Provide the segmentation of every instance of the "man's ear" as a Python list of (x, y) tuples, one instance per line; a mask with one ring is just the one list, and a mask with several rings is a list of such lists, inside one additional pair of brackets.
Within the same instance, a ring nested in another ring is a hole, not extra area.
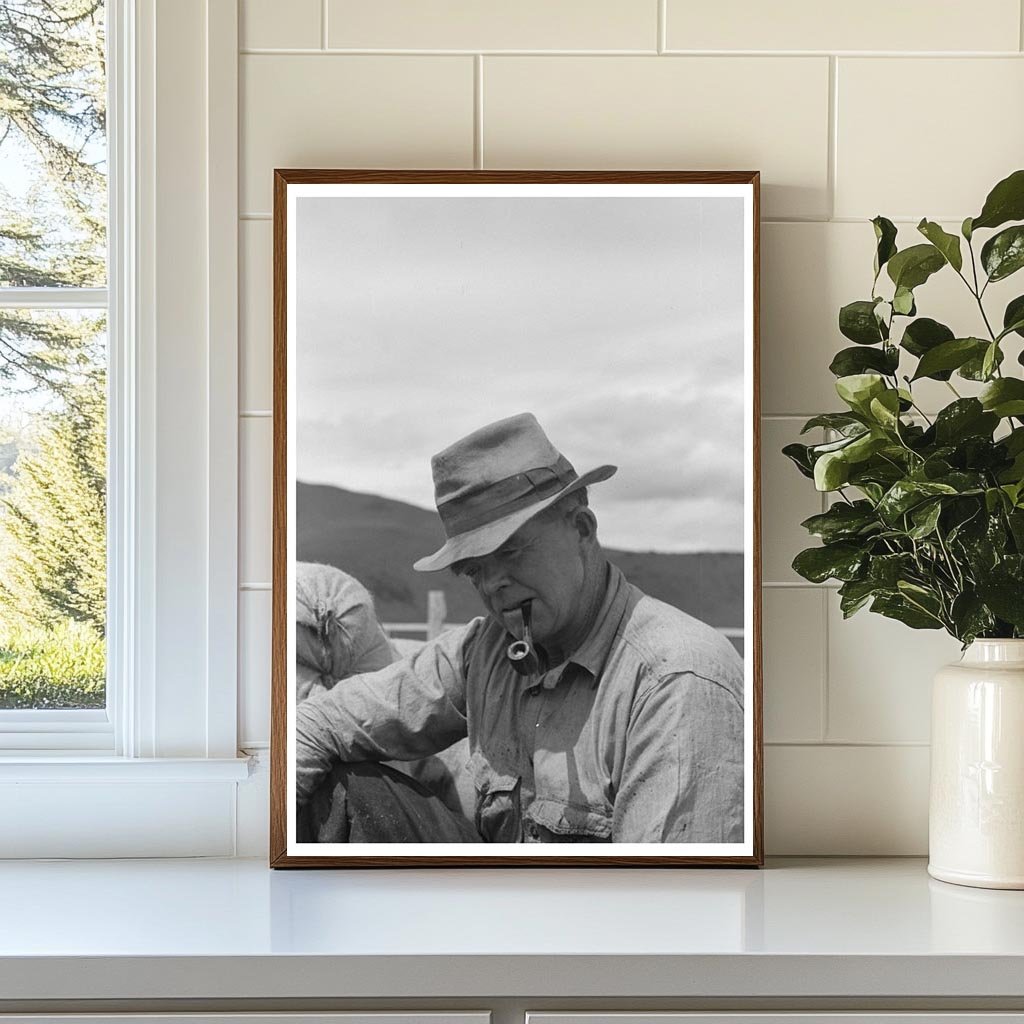
[(578, 506), (574, 511), (573, 524), (582, 541), (596, 541), (597, 531), (597, 523), (595, 515), (588, 506)]

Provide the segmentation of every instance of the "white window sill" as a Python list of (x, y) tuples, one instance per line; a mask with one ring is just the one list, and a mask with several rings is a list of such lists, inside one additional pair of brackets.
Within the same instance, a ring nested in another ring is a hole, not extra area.
[(239, 792), (250, 775), (250, 758), (128, 758), (77, 752), (46, 756), (37, 752), (5, 754), (0, 763), (0, 859), (75, 859), (129, 857), (230, 857), (238, 852), (237, 825)]
[(150, 780), (156, 782), (240, 782), (248, 778), (252, 759), (247, 757), (225, 758), (130, 758), (75, 752), (67, 755), (12, 754), (0, 755), (0, 782), (142, 782)]

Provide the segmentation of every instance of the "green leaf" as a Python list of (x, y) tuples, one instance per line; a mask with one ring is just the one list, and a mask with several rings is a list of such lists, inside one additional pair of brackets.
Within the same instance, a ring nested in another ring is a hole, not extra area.
[[(888, 442), (884, 436), (878, 434), (864, 433), (852, 441), (848, 446), (843, 449), (843, 459), (851, 466), (868, 459), (876, 452), (885, 446)], [(887, 392), (887, 394), (895, 394), (895, 392)]]
[(974, 592), (964, 592), (957, 595), (951, 606), (950, 615), (956, 630), (956, 638), (966, 643), (995, 629), (994, 615)]
[(838, 591), (840, 598), (840, 606), (844, 619), (848, 618), (864, 606), (867, 601), (879, 591), (875, 583), (868, 580), (854, 580), (843, 583)]
[(999, 417), (1018, 416), (1024, 415), (1024, 380), (1017, 378), (1008, 377), (995, 380), (984, 389), (979, 397), (984, 408)]
[(897, 229), (893, 223), (883, 216), (879, 215), (872, 219), (872, 223), (876, 238), (876, 250), (874, 264), (874, 269), (876, 280), (882, 268), (897, 251), (895, 241), (897, 234)]
[(937, 496), (957, 493), (957, 488), (949, 484), (932, 481), (916, 481), (909, 479), (902, 479), (893, 484), (882, 498), (877, 507), (877, 512), (888, 525), (897, 525), (900, 517), (921, 503)]
[(887, 389), (882, 377), (876, 374), (869, 373), (852, 375), (838, 379), (835, 383), (836, 390), (840, 398), (848, 404), (857, 412), (865, 414), (872, 399)]
[(860, 433), (866, 426), (859, 418), (848, 413), (829, 413), (818, 415), (808, 420), (801, 429), (801, 434), (807, 433), (810, 429), (823, 428), (837, 430), (843, 433), (850, 431)]
[(846, 542), (834, 543), (801, 551), (793, 560), (792, 567), (800, 576), (813, 582), (820, 583), (830, 578), (845, 580), (855, 579), (866, 557), (859, 545)]
[(946, 326), (930, 318), (920, 317), (908, 325), (904, 331), (900, 344), (905, 350), (917, 357), (921, 357), (928, 351), (947, 341), (955, 338), (954, 332)]
[(903, 286), (898, 286), (895, 291), (892, 303), (892, 308), (895, 313), (904, 316), (913, 316), (916, 312), (916, 308), (913, 291)]
[(985, 411), (980, 401), (975, 398), (963, 398), (953, 402), (941, 410), (934, 420), (935, 436), (940, 445), (950, 445), (974, 436), (990, 437), (998, 424), (999, 417)]
[(877, 396), (870, 401), (869, 410), (874, 420), (884, 428), (888, 430), (896, 430), (898, 426), (900, 403), (900, 397), (897, 391), (890, 389)]
[(913, 562), (912, 556), (907, 553), (893, 553), (895, 554), (877, 555), (872, 558), (869, 568), (868, 579), (878, 587), (895, 590), (900, 579), (908, 573)]
[(918, 231), (928, 239), (942, 255), (946, 261), (959, 272), (962, 268), (962, 256), (960, 246), (960, 239), (956, 236), (948, 233), (937, 223), (922, 219), (918, 226)]
[(913, 605), (904, 597), (900, 595), (879, 595), (872, 602), (871, 610), (886, 617), (897, 620), (914, 629), (933, 629), (944, 628), (941, 620)]
[(830, 371), (837, 377), (842, 377), (862, 373), (869, 370), (875, 370), (890, 376), (897, 371), (899, 363), (899, 352), (896, 347), (887, 345), (882, 349), (859, 347), (851, 347), (840, 350), (833, 359), (829, 367)]
[(915, 540), (923, 540), (935, 531), (942, 509), (941, 501), (935, 500), (923, 504), (914, 509), (910, 517), (913, 524), (912, 529), (908, 531), (908, 535)]
[(820, 538), (827, 544), (855, 537), (879, 529), (879, 523), (870, 502), (861, 500), (852, 503), (836, 502), (824, 513), (809, 517), (800, 524), (809, 532)]
[(875, 344), (887, 339), (888, 334), (883, 324), (879, 322), (875, 315), (876, 300), (859, 300), (843, 306), (840, 310), (838, 321), (839, 329), (843, 336), (858, 344), (865, 345)]
[(933, 274), (944, 266), (946, 261), (942, 254), (932, 244), (919, 244), (897, 252), (887, 263), (887, 273), (897, 288), (912, 290), (925, 282)]
[(972, 226), (973, 218), (967, 217), (962, 223), (961, 228), (961, 232), (964, 238), (969, 241), (971, 240), (973, 232)]
[[(988, 354), (989, 347), (987, 344), (985, 351), (972, 356), (961, 365), (956, 372), (962, 379), (984, 382), (991, 378), (991, 372), (985, 373), (985, 358)], [(998, 347), (993, 351), (993, 368), (997, 367), (1003, 362), (1004, 352)]]
[(982, 362), (982, 379), (987, 380), (991, 378), (995, 368), (1000, 362), (999, 356), (1001, 355), (998, 342), (993, 340), (987, 347)]
[(1024, 170), (1017, 170), (994, 186), (987, 197), (980, 214), (971, 220), (968, 230), (972, 232), (980, 228), (995, 228), (1008, 221), (1024, 219)]
[(1004, 312), (1003, 321), (1004, 333), (1009, 333), (1011, 330), (1024, 338), (1024, 294), (1010, 301), (1007, 306)]
[(1024, 266), (1024, 226), (1017, 225), (1006, 229), (987, 241), (981, 251), (981, 262), (990, 281), (997, 281), (1006, 278)]
[(942, 343), (929, 350), (922, 356), (912, 379), (931, 378), (942, 379), (937, 376), (944, 371), (953, 371), (975, 356), (983, 357), (988, 343), (976, 338), (957, 338)]
[(809, 453), (809, 447), (805, 445), (797, 443), (792, 443), (787, 445), (781, 450), (783, 455), (790, 459), (797, 467), (803, 475), (809, 478), (813, 478), (814, 474), (813, 463)]
[(979, 582), (977, 588), (978, 595), (997, 617), (1019, 628), (1024, 628), (1024, 589), (1019, 578), (1015, 578), (1004, 572), (998, 572)]
[(842, 451), (825, 453), (815, 462), (813, 475), (816, 489), (825, 492), (838, 489), (849, 479), (850, 463), (845, 459)]

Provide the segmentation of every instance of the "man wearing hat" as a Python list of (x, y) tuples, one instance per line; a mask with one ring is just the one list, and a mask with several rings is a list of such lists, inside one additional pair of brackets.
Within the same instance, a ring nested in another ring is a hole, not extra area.
[[(487, 614), (438, 637), (411, 658), (358, 677), (304, 702), (296, 711), (296, 778), (299, 842), (590, 842), (735, 843), (744, 840), (744, 696), (742, 663), (727, 639), (706, 624), (637, 590), (603, 554), (585, 489), (612, 476), (617, 468), (605, 464), (580, 476), (546, 436), (533, 414), (525, 413), (482, 427), (432, 459), (437, 507), (448, 539), (439, 551), (414, 563), (419, 572), (449, 570), (472, 581)], [(384, 761), (410, 761), (442, 750), (468, 735), (475, 802), (463, 815)]]

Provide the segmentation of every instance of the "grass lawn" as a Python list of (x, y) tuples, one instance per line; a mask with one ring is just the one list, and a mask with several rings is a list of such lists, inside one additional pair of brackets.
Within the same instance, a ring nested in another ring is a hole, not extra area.
[(105, 706), (105, 642), (92, 628), (77, 622), (69, 621), (48, 629), (31, 629), (7, 626), (0, 621), (0, 709), (101, 708)]

